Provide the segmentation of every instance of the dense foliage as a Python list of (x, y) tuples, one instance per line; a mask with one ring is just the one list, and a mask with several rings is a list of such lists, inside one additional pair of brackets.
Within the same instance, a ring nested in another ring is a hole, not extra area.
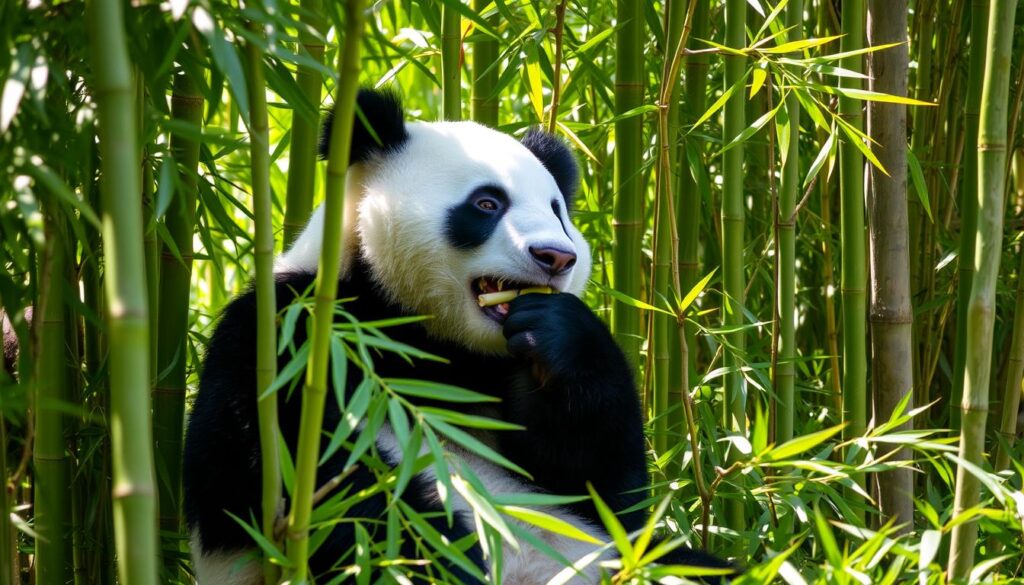
[[(594, 249), (593, 282), (585, 299), (608, 323), (637, 367), (649, 426), (653, 523), (632, 541), (607, 513), (608, 542), (622, 560), (605, 562), (610, 582), (680, 582), (687, 569), (655, 564), (663, 550), (649, 535), (736, 559), (749, 570), (739, 582), (838, 583), (1024, 582), (1024, 454), (1018, 422), (1024, 364), (1024, 34), (1016, 0), (520, 0), (333, 2), (302, 0), (124, 2), (23, 0), (0, 3), (0, 303), (4, 318), (4, 367), (0, 371), (0, 472), (0, 583), (192, 582), (180, 497), (181, 428), (218, 310), (252, 282), (265, 287), (273, 258), (299, 231), (315, 202), (342, 195), (337, 176), (314, 161), (319, 113), (336, 102), (350, 106), (355, 85), (393, 87), (414, 119), (474, 119), (515, 135), (540, 124), (564, 138), (578, 154), (584, 174), (574, 218)], [(444, 443), (515, 468), (465, 429), (503, 429), (503, 423), (412, 404), (409, 395), (457, 401), (485, 399), (468, 391), (374, 376), (376, 351), (432, 359), (387, 337), (388, 322), (323, 328), (320, 340), (295, 348), (288, 333), (303, 314), (345, 314), (344, 301), (314, 307), (313, 295), (276, 316), (279, 338), (261, 334), (261, 395), (319, 387), (348, 367), (365, 372), (343, 428), (323, 430), (379, 477), (371, 490), (322, 498), (302, 477), (319, 454), (277, 449), (271, 408), (262, 409), (267, 487), (282, 486), (312, 510), (284, 510), (260, 527), (241, 517), (267, 561), (267, 575), (303, 580), (307, 546), (281, 540), (282, 525), (308, 536), (311, 549), (354, 503), (383, 491), (391, 501), (381, 542), (361, 542), (344, 577), (366, 582), (371, 564), (401, 582), (422, 560), (394, 560), (400, 535), (414, 534), (424, 560), (443, 558), (474, 573), (459, 546), (443, 542), (400, 497), (413, 473), (434, 464), (442, 494), (459, 494), (473, 506), (478, 538), (498, 568), (502, 542), (540, 547), (513, 519), (581, 539), (593, 539), (536, 510), (559, 497), (487, 495)], [(411, 456), (396, 470), (381, 464), (370, 445), (385, 422)], [(281, 372), (265, 367), (287, 350), (297, 357)]]

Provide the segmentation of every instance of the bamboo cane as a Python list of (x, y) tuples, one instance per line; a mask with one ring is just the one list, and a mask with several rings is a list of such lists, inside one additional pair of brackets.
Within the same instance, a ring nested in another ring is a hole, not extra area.
[(90, 33), (95, 77), (93, 91), (98, 110), (99, 143), (102, 154), (102, 218), (106, 260), (105, 278), (111, 395), (110, 413), (113, 472), (113, 511), (120, 583), (133, 585), (156, 584), (158, 558), (155, 493), (149, 394), (148, 317), (142, 248), (141, 202), (138, 196), (139, 175), (135, 109), (121, 2), (114, 0), (89, 0), (86, 5), (87, 27)]
[[(843, 327), (842, 331), (843, 377), (842, 389), (843, 417), (847, 425), (844, 429), (844, 438), (861, 436), (865, 431), (867, 398), (866, 385), (866, 293), (863, 172), (864, 159), (857, 147), (848, 138), (840, 144), (841, 274)], [(842, 29), (841, 52), (852, 51), (862, 48), (864, 35), (864, 0), (845, 0), (842, 7)], [(859, 130), (863, 128), (862, 101), (840, 96), (839, 113), (851, 126)], [(861, 55), (842, 59), (842, 67), (858, 72), (863, 70)], [(862, 85), (860, 79), (850, 77), (839, 80), (843, 87), (860, 89)], [(863, 483), (863, 478), (855, 478), (858, 482)]]
[[(248, 42), (246, 46), (247, 85), (250, 108), (249, 132), (251, 172), (255, 230), (254, 245), (257, 337), (256, 342), (256, 389), (261, 459), (261, 516), (263, 536), (273, 544), (276, 540), (275, 528), (281, 505), (281, 473), (278, 452), (278, 420), (277, 395), (264, 396), (277, 374), (276, 297), (273, 270), (274, 241), (269, 171), (269, 131), (262, 49), (257, 42)], [(263, 565), (264, 582), (268, 585), (276, 584), (279, 571), (278, 566), (265, 555)], [(259, 25), (251, 21), (246, 25), (253, 34), (262, 37), (263, 31)]]
[[(1006, 157), (1007, 113), (1011, 51), (1016, 0), (992, 0), (988, 23), (988, 33), (979, 125), (978, 155), (978, 215), (974, 264), (975, 270), (968, 311), (966, 340), (969, 344), (967, 350), (963, 396), (961, 403), (962, 418), (959, 455), (964, 460), (980, 466), (984, 459), (984, 442), (989, 393), (996, 287), (1001, 256)], [(948, 573), (951, 580), (966, 578), (974, 564), (974, 552), (977, 535), (977, 518), (970, 521), (954, 525), (950, 545)], [(954, 518), (977, 504), (980, 490), (979, 480), (963, 466), (958, 466), (954, 504)]]
[[(743, 191), (744, 174), (743, 169), (744, 151), (741, 143), (723, 154), (722, 220), (722, 258), (723, 290), (722, 321), (726, 328), (740, 328), (744, 320), (742, 311), (745, 297), (744, 248), (745, 210)], [(745, 334), (741, 329), (727, 335), (729, 346), (725, 348), (723, 362), (727, 370), (724, 378), (725, 398), (724, 426), (731, 431), (743, 435), (746, 431), (746, 388), (744, 376), (740, 369), (743, 364), (742, 355), (745, 349)], [(727, 0), (725, 8), (726, 45), (735, 48), (745, 48), (746, 1), (742, 0)], [(728, 143), (742, 132), (745, 126), (744, 92), (736, 91), (724, 105), (723, 143)], [(722, 58), (725, 62), (725, 88), (732, 87), (743, 76), (746, 63), (745, 57), (738, 55), (727, 55)], [(727, 500), (726, 524), (732, 530), (742, 531), (745, 522), (743, 501), (738, 497)]]
[(36, 583), (40, 585), (63, 585), (73, 579), (71, 524), (72, 504), (68, 488), (71, 477), (65, 437), (65, 417), (60, 407), (70, 402), (66, 365), (65, 311), (64, 300), (68, 260), (65, 246), (67, 235), (58, 209), (45, 210), (44, 223), (46, 243), (40, 275), (40, 305), (33, 321), (38, 337), (38, 354), (35, 364), (35, 439), (33, 448), (34, 528), (38, 535), (35, 546)]
[[(181, 529), (180, 511), (181, 501), (181, 460), (186, 386), (187, 346), (195, 216), (198, 188), (199, 142), (188, 135), (172, 132), (170, 147), (178, 168), (176, 195), (167, 209), (165, 223), (168, 233), (178, 252), (177, 256), (165, 247), (160, 256), (159, 282), (160, 300), (158, 305), (150, 305), (158, 315), (158, 347), (154, 372), (155, 379), (153, 399), (158, 479), (160, 494), (160, 530), (176, 533)], [(182, 71), (175, 76), (171, 100), (171, 117), (199, 130), (202, 125), (204, 104), (197, 82), (190, 73)], [(164, 565), (173, 571), (180, 561), (169, 556)]]
[[(290, 146), (284, 226), (284, 248), (288, 247), (299, 234), (310, 216), (315, 188), (318, 124), (316, 117), (309, 119), (293, 110), (291, 142)], [(322, 0), (301, 0), (303, 28), (299, 28), (299, 37), (303, 48), (312, 60), (322, 64), (325, 46), (321, 37), (327, 26), (322, 16)], [(307, 102), (316, 109), (321, 103), (322, 74), (311, 66), (299, 64), (295, 76), (296, 84)]]
[[(1020, 254), (1021, 260), (1017, 275), (1018, 282), (1014, 312), (1013, 332), (1003, 396), (1001, 403), (1000, 434), (1007, 443), (1007, 448), (1001, 444), (997, 446), (994, 468), (997, 472), (1009, 468), (1010, 453), (1017, 440), (1017, 427), (1021, 396), (1024, 389), (1022, 382), (1024, 375), (1024, 246), (1021, 246)], [(1019, 186), (1024, 179), (1018, 169), (1015, 177)]]
[[(795, 209), (800, 179), (799, 143), (800, 129), (800, 107), (796, 96), (791, 93), (786, 98), (786, 111), (789, 118), (788, 144), (780, 144), (780, 150), (785, 149), (785, 157), (782, 170), (777, 220), (778, 226), (779, 280), (776, 284), (779, 322), (778, 362), (774, 378), (777, 398), (775, 426), (775, 443), (781, 443), (793, 438), (795, 407), (795, 349), (796, 225)], [(803, 38), (802, 29), (803, 0), (791, 0), (786, 7), (786, 26), (791, 28), (787, 39), (791, 42)]]
[[(888, 171), (888, 176), (875, 167), (870, 168), (871, 187), (868, 202), (868, 226), (870, 242), (871, 284), (870, 314), (874, 407), (874, 419), (879, 423), (889, 420), (899, 403), (913, 388), (913, 314), (910, 285), (910, 252), (908, 236), (906, 134), (906, 106), (902, 104), (871, 102), (868, 108), (869, 135), (877, 142), (878, 159)], [(906, 97), (908, 88), (907, 0), (870, 0), (868, 15), (868, 37), (870, 46), (898, 43), (893, 49), (873, 53), (868, 61), (871, 91)], [(908, 467), (877, 474), (880, 523), (894, 520), (900, 532), (909, 532), (913, 527), (913, 477)], [(899, 459), (909, 459), (909, 450), (903, 449), (895, 456)], [(899, 430), (911, 430), (912, 424), (909, 420)], [(907, 409), (914, 407), (912, 395)]]
[(982, 88), (986, 57), (985, 50), (988, 31), (989, 0), (972, 0), (970, 50), (966, 107), (964, 113), (966, 129), (965, 150), (969, 155), (965, 157), (963, 174), (964, 182), (960, 200), (960, 239), (958, 267), (956, 336), (954, 342), (954, 366), (952, 378), (953, 386), (949, 404), (952, 429), (959, 429), (960, 413), (956, 407), (962, 400), (967, 350), (967, 317), (974, 272), (975, 235), (978, 211), (978, 158), (969, 154), (977, 151)]
[[(497, 40), (482, 35), (473, 45), (472, 58), (471, 107), (471, 118), (478, 123), (491, 127), (496, 127), (498, 123), (498, 99), (496, 92), (499, 71), (498, 64), (499, 47)], [(473, 0), (473, 8), (479, 15), (493, 0)], [(495, 14), (485, 20), (492, 26), (498, 21)]]
[[(642, 140), (643, 120), (640, 115), (618, 120), (615, 124), (614, 179), (615, 198), (613, 216), (614, 247), (613, 258), (613, 288), (630, 297), (638, 299), (642, 296), (641, 249), (644, 228), (643, 211), (645, 188), (642, 166), (643, 146)], [(643, 36), (643, 3), (630, 0), (618, 0), (616, 16), (619, 27), (616, 33), (615, 84), (615, 113), (622, 114), (640, 106), (644, 97)], [(630, 362), (635, 365), (639, 363), (640, 341), (642, 333), (641, 316), (638, 310), (616, 300), (613, 309), (612, 330)]]
[[(461, 72), (460, 68), (461, 52), (461, 15), (447, 4), (442, 7), (441, 59), (442, 63), (442, 120), (455, 121), (461, 120)], [(452, 0), (460, 2), (463, 0)]]
[(346, 0), (344, 44), (339, 54), (339, 75), (335, 96), (335, 120), (331, 131), (324, 209), (325, 216), (323, 242), (315, 288), (315, 303), (310, 341), (310, 354), (303, 393), (292, 505), (287, 523), (287, 552), (293, 568), (292, 582), (301, 583), (307, 580), (308, 540), (319, 453), (321, 426), (327, 392), (327, 371), (329, 363), (329, 342), (340, 267), (345, 188), (360, 67), (360, 47), (364, 18), (364, 0)]

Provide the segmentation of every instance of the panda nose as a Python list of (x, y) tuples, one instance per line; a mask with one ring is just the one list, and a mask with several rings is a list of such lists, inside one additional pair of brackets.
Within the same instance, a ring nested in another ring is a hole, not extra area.
[(537, 248), (530, 246), (529, 250), (535, 262), (552, 276), (556, 276), (565, 273), (575, 265), (577, 257), (575, 253), (550, 247)]

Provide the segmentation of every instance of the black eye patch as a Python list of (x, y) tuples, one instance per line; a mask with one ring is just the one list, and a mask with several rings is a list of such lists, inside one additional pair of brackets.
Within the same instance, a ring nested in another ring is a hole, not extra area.
[(473, 249), (483, 244), (490, 238), (509, 206), (508, 196), (503, 189), (493, 186), (484, 186), (476, 189), (461, 203), (448, 210), (445, 228), (445, 236), (449, 244), (458, 249)]

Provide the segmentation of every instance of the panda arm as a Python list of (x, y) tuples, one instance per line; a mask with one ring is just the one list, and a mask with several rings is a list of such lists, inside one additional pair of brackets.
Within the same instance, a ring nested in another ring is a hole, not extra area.
[[(644, 487), (648, 482), (641, 410), (632, 369), (607, 328), (579, 298), (569, 294), (525, 295), (514, 300), (504, 327), (510, 353), (524, 361), (520, 379), (504, 402), (506, 420), (525, 426), (525, 431), (509, 433), (502, 437), (502, 449), (532, 474), (540, 485), (555, 493), (585, 494), (588, 481), (614, 510), (629, 508), (646, 498)], [(640, 511), (620, 516), (628, 527), (638, 526), (644, 515)], [(585, 503), (582, 510), (587, 516), (596, 517), (592, 504)]]

